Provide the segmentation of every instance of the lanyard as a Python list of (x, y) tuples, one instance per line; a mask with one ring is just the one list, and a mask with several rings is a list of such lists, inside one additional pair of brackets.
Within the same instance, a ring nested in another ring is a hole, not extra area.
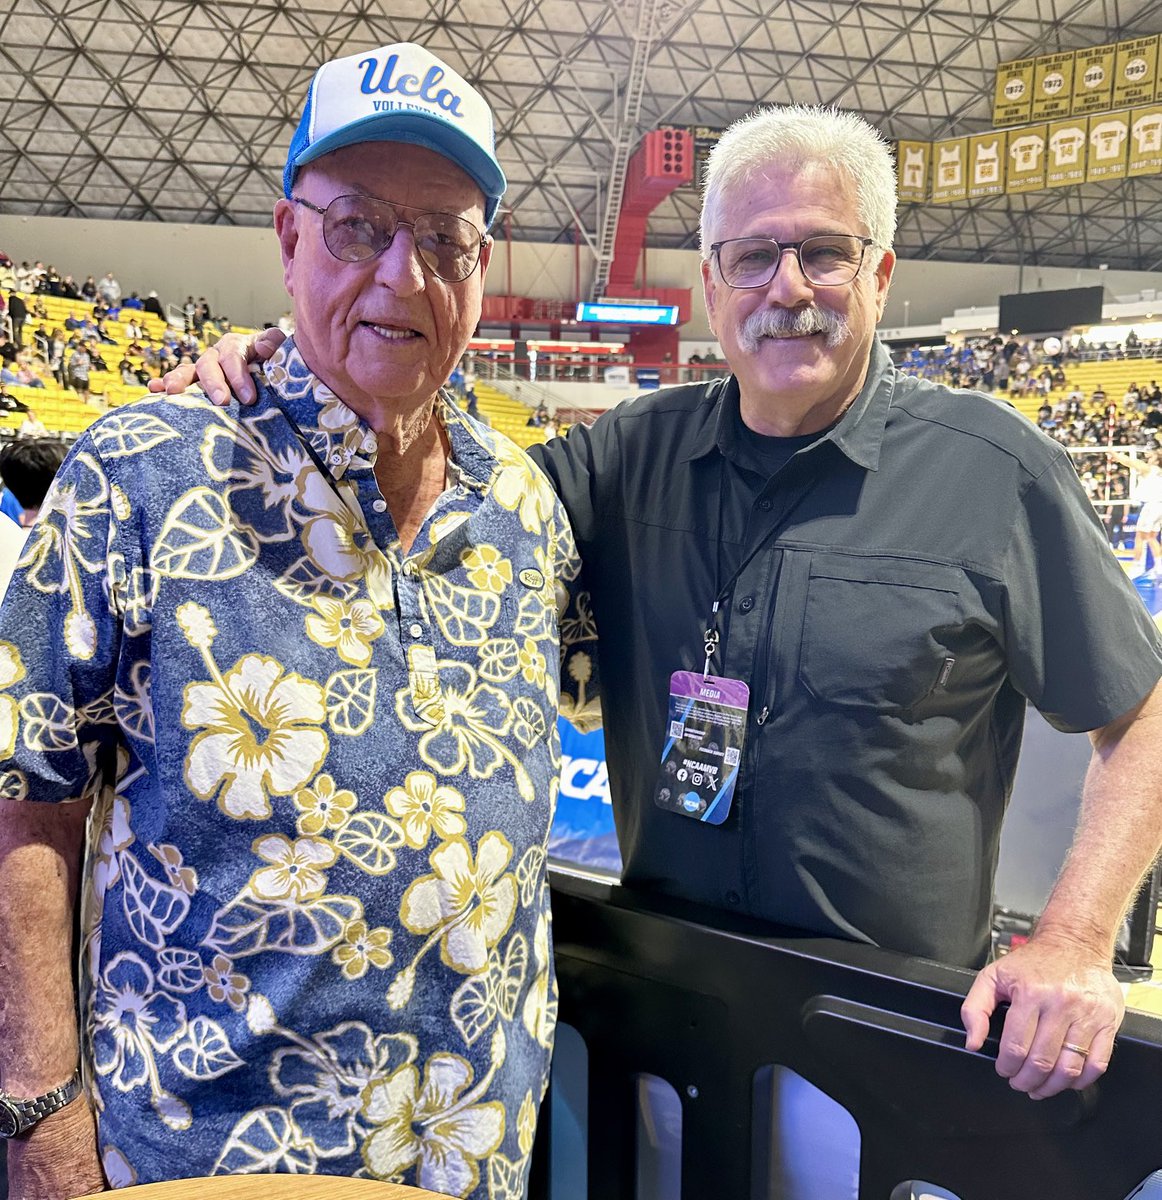
[[(756, 556), (766, 548), (767, 544), (784, 530), (800, 505), (815, 487), (817, 479), (810, 479), (780, 517), (744, 554), (742, 559), (725, 583), (721, 584), (722, 568), (723, 515), (725, 508), (725, 480), (729, 462), (722, 456), (719, 476), (716, 557), (716, 585), (715, 596), (704, 634), (705, 661), (703, 671), (704, 678), (709, 674), (711, 660), (721, 644), (721, 635), (717, 627), (718, 615), (722, 602), (731, 591), (739, 578)], [(800, 452), (798, 452), (774, 474), (780, 474)]]

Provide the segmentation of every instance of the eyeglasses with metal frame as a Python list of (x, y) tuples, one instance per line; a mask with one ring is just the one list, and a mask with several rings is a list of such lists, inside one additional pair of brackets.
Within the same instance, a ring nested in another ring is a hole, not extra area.
[(711, 244), (720, 277), (727, 286), (737, 290), (757, 289), (769, 285), (777, 273), (786, 251), (794, 251), (800, 271), (808, 283), (818, 286), (840, 286), (850, 283), (858, 275), (868, 247), (874, 244), (874, 238), (843, 234), (819, 234), (794, 242), (780, 242), (772, 238), (759, 236), (728, 239)]
[[(290, 199), (323, 217), (323, 238), (328, 251), (337, 259), (347, 262), (362, 262), (377, 256), (390, 246), (400, 227), (410, 228), (419, 259), (426, 270), (445, 282), (456, 283), (467, 279), (476, 268), (486, 236), (466, 219), (447, 213), (429, 212), (363, 195), (352, 194), (335, 197), (324, 209), (296, 194)], [(400, 211), (417, 213), (413, 221), (405, 221), (399, 217)]]

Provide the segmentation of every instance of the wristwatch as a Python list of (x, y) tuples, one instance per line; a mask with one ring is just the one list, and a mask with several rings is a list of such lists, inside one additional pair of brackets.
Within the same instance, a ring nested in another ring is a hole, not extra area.
[(0, 1139), (10, 1139), (22, 1135), (44, 1118), (62, 1109), (80, 1094), (81, 1088), (80, 1074), (76, 1073), (69, 1081), (33, 1099), (19, 1100), (0, 1089)]

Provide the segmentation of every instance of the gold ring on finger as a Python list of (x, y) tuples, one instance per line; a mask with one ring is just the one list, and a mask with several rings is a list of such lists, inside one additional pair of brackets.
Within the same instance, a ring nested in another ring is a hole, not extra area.
[(1063, 1045), (1062, 1049), (1070, 1051), (1079, 1055), (1083, 1058), (1087, 1058), (1089, 1053), (1088, 1049), (1071, 1043), (1065, 1042)]

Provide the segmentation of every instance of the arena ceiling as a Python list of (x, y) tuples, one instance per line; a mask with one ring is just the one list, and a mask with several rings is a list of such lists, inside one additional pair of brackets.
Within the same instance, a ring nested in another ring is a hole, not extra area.
[[(643, 133), (661, 124), (720, 128), (759, 102), (831, 103), (860, 111), (894, 139), (929, 139), (990, 129), (994, 73), (998, 62), (1122, 40), (1162, 30), (1162, 5), (1127, 0), (520, 0), (237, 0), (7, 0), (0, 16), (0, 212), (230, 224), (266, 224), (279, 187), (284, 156), (313, 67), (326, 58), (405, 39), (426, 44), (486, 91), (498, 115), (498, 152), (511, 184), (507, 199), (515, 239), (600, 244), (611, 181)], [(906, 258), (1162, 270), (1162, 177), (1083, 186), (948, 206), (908, 206), (902, 213), (898, 250)], [(698, 193), (693, 187), (678, 190), (650, 219), (649, 245), (685, 248), (696, 244)]]

